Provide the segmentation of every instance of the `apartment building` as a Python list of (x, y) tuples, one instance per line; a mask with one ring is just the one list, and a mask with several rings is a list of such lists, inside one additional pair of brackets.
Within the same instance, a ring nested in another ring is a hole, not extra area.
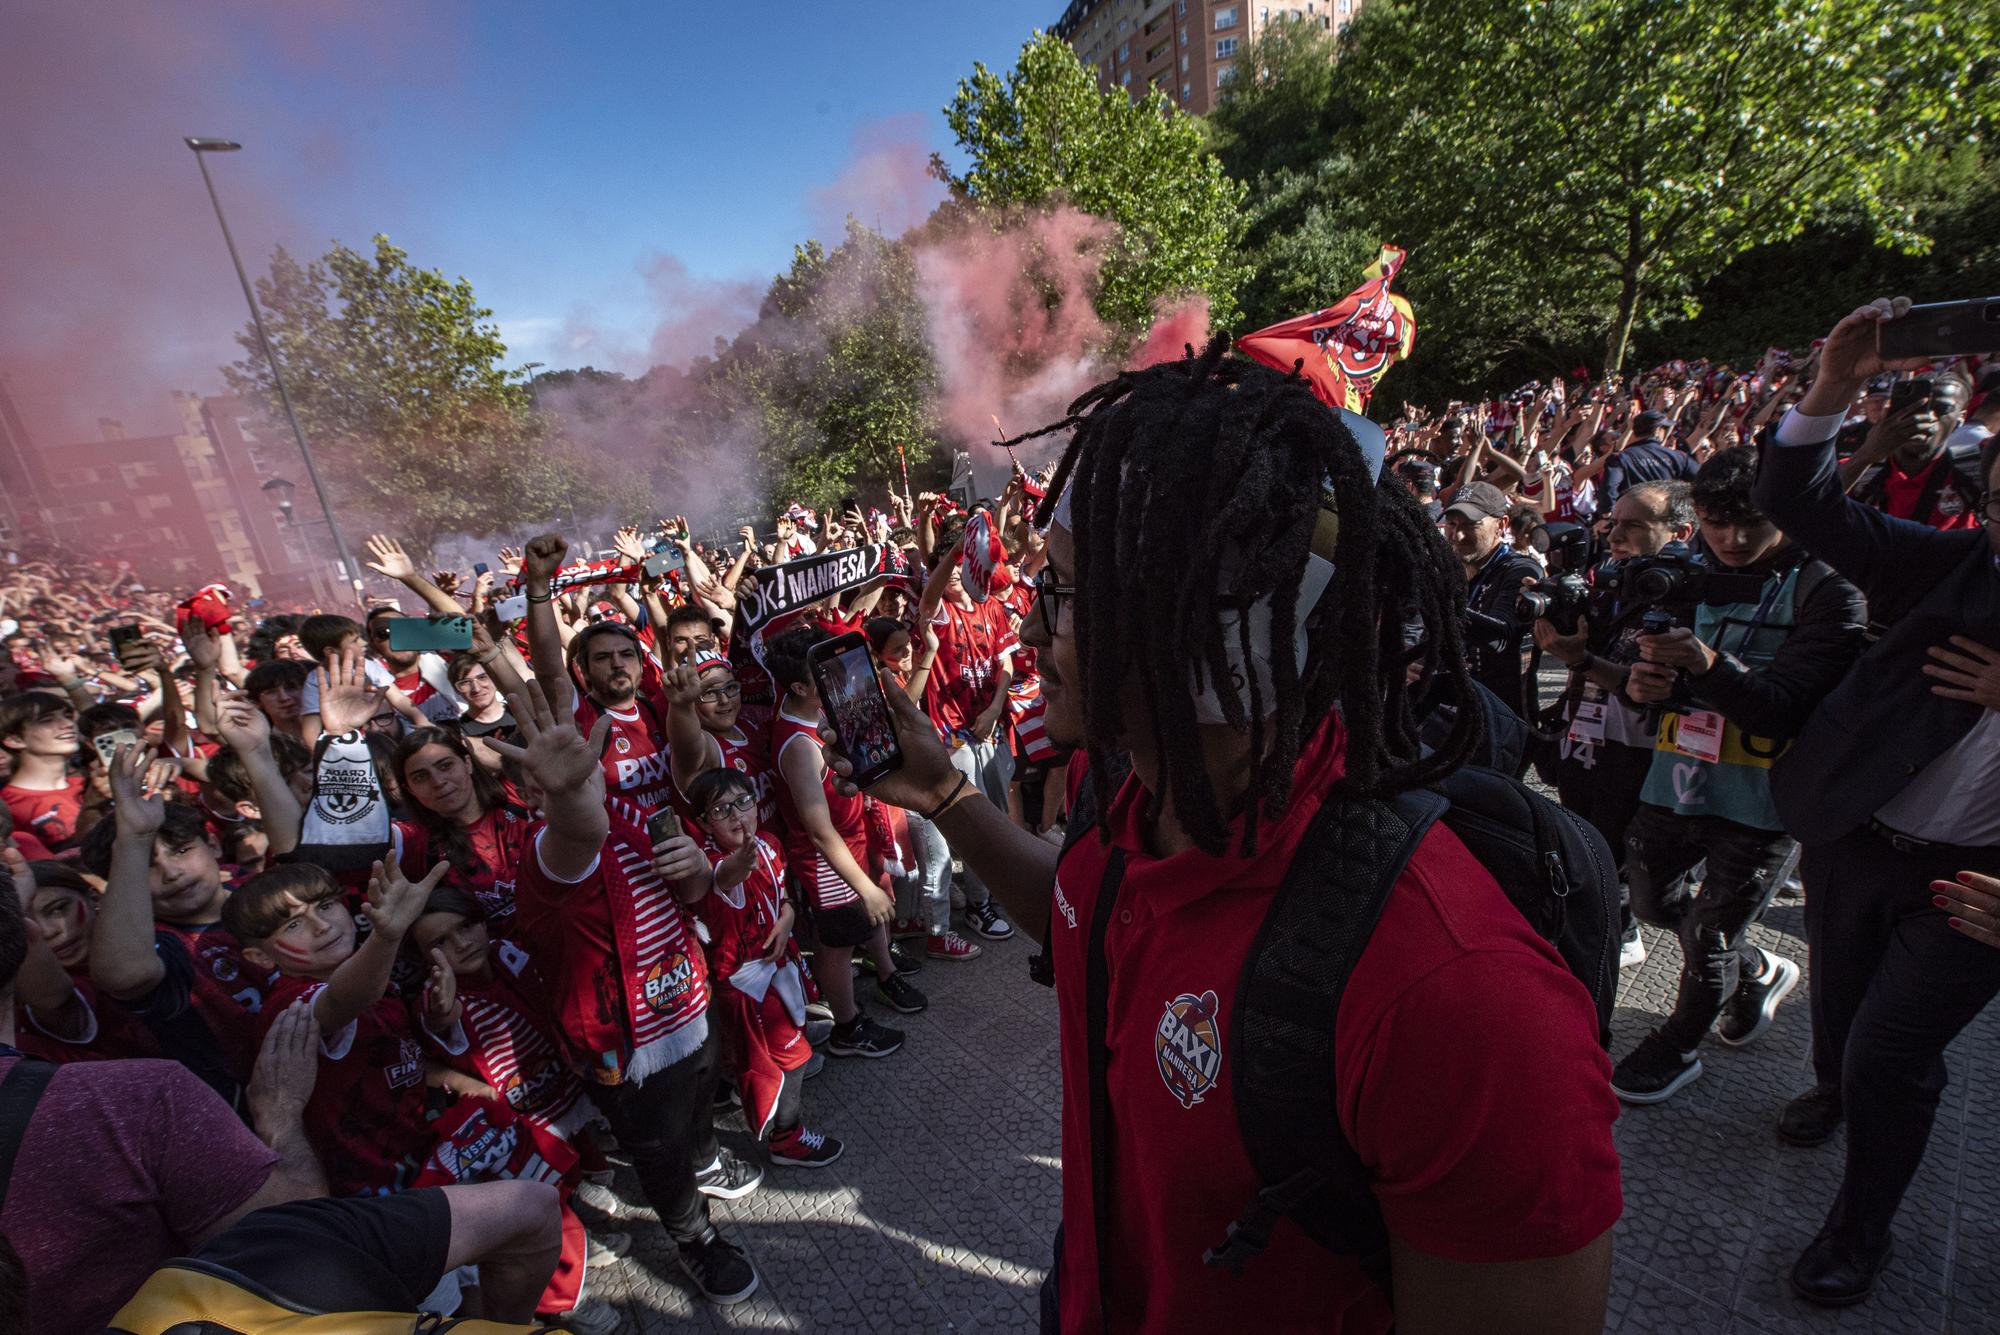
[(1182, 109), (1198, 116), (1211, 110), (1237, 71), (1237, 56), (1252, 39), (1273, 24), (1307, 22), (1336, 33), (1360, 11), (1362, 0), (1158, 0), (1072, 0), (1052, 31), (1069, 44), (1083, 62), (1095, 68), (1102, 88), (1121, 87), (1136, 99), (1155, 87)]

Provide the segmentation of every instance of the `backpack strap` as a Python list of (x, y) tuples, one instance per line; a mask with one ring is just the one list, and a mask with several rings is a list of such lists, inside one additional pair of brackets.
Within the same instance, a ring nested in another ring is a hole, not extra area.
[[(1086, 959), (1086, 1021), (1088, 1057), (1088, 1119), (1091, 1148), (1091, 1213), (1095, 1236), (1099, 1302), (1103, 1303), (1110, 1287), (1109, 1258), (1110, 1168), (1111, 1164), (1108, 1027), (1109, 971), (1104, 940), (1123, 881), (1125, 850), (1112, 845), (1092, 915)], [(1112, 1328), (1107, 1312), (1101, 1320), (1104, 1330)]]
[[(1076, 792), (1069, 804), (1058, 864), (1081, 839), (1095, 831), (1099, 814), (1096, 787), (1092, 771), (1086, 767)], [(1053, 906), (1041, 938), (1039, 953), (1030, 957), (1028, 964), (1030, 979), (1044, 986), (1054, 988), (1055, 982), (1051, 938), (1054, 917)], [(1130, 771), (1129, 759), (1121, 752), (1109, 757), (1113, 784), (1121, 785)], [(1052, 882), (1051, 896), (1055, 888)]]
[(14, 1164), (32, 1116), (56, 1069), (56, 1064), (24, 1056), (16, 1062), (0, 1085), (0, 1208), (4, 1208), (4, 1203)]
[(1252, 1165), (1263, 1183), (1204, 1261), (1235, 1271), (1267, 1247), (1277, 1221), (1290, 1216), (1316, 1243), (1361, 1258), (1372, 1277), (1386, 1288), (1387, 1234), (1369, 1188), (1369, 1172), (1341, 1130), (1335, 1073), (1335, 1026), (1343, 990), (1401, 873), (1426, 833), (1450, 805), (1442, 795), (1422, 788), (1387, 799), (1330, 799), (1312, 821), (1263, 921), (1239, 983), (1232, 1028), (1236, 1054), (1232, 1082), (1239, 1126)]

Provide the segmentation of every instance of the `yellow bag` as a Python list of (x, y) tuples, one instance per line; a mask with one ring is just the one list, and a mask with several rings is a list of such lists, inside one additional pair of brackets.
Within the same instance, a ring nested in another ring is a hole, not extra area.
[(191, 1259), (177, 1259), (160, 1268), (112, 1319), (108, 1328), (110, 1335), (443, 1335), (561, 1335), (567, 1327), (503, 1323), (476, 1319), (460, 1320), (435, 1314), (376, 1312), (310, 1313), (285, 1304), (225, 1268)]

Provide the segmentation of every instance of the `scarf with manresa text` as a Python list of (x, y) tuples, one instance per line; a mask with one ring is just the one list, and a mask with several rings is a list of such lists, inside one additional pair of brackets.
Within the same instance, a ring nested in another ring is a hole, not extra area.
[(756, 570), (737, 591), (736, 629), (747, 638), (760, 664), (765, 639), (791, 623), (817, 603), (831, 596), (842, 596), (896, 580), (910, 582), (909, 567), (901, 549), (888, 543), (825, 551)]
[(363, 732), (356, 730), (337, 735), (322, 735), (315, 747), (313, 797), (305, 812), (295, 859), (338, 872), (366, 868), (389, 852), (392, 818)]

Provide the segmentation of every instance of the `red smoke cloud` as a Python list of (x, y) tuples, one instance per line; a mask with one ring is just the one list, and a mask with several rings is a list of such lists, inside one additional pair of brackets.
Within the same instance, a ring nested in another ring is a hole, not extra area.
[(992, 417), (1014, 434), (1060, 417), (1071, 398), (1100, 378), (1101, 356), (1111, 334), (1091, 302), (1113, 224), (1065, 205), (1047, 211), (1012, 211), (999, 217), (997, 229), (977, 217), (953, 220), (917, 245), (916, 268), (941, 385), (937, 406), (942, 430), (990, 467), (1002, 458), (983, 444), (992, 440)]
[(184, 134), (243, 135), (247, 152), (210, 161), (241, 251), (254, 274), (265, 268), (274, 239), (317, 254), (329, 230), (300, 216), (294, 182), (338, 183), (347, 166), (347, 145), (312, 125), (289, 97), (291, 80), (335, 70), (364, 104), (375, 87), (417, 76), (448, 85), (458, 77), (459, 21), (454, 10), (339, 2), (281, 8), (247, 0), (210, 0), (200, 5), (12, 0), (0, 53), (0, 120), (9, 126), (4, 162), (6, 204), (0, 213), (0, 369), (37, 438), (45, 445), (90, 436), (98, 415), (120, 416), (134, 435), (179, 428), (165, 398), (171, 388), (219, 391), (218, 366), (240, 356), (232, 337), (248, 317)]
[(1191, 345), (1197, 354), (1204, 348), (1210, 336), (1210, 307), (1206, 295), (1194, 294), (1177, 300), (1159, 299), (1154, 302), (1154, 317), (1146, 338), (1128, 360), (1133, 367), (1144, 367), (1183, 357)]
[(894, 239), (925, 220), (946, 197), (945, 186), (931, 172), (924, 117), (908, 113), (863, 124), (853, 134), (850, 159), (833, 181), (812, 191), (809, 202), (815, 234), (831, 244), (843, 234), (845, 218), (850, 215), (873, 230)]

